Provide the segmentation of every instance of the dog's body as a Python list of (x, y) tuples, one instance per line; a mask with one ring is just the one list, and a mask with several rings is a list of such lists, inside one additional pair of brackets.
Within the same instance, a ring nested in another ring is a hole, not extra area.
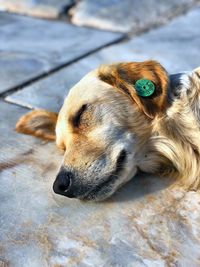
[[(138, 170), (161, 175), (169, 175), (175, 178), (188, 188), (197, 189), (200, 183), (200, 68), (189, 74), (180, 75), (179, 86), (173, 86), (168, 80), (168, 76), (160, 64), (154, 61), (148, 61), (140, 63), (125, 63), (103, 66), (87, 75), (76, 85), (72, 88), (57, 118), (56, 114), (45, 111), (34, 111), (22, 117), (17, 124), (17, 131), (53, 140), (55, 138), (54, 129), (56, 123), (56, 144), (65, 151), (63, 163), (54, 185), (54, 191), (65, 196), (86, 199), (102, 200), (114, 193), (120, 186), (132, 178)], [(153, 82), (156, 89), (153, 95), (149, 97), (139, 97), (135, 89), (135, 83), (140, 79), (144, 78)]]

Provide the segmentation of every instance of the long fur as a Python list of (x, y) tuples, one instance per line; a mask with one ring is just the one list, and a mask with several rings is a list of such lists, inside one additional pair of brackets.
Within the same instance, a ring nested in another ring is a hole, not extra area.
[[(189, 74), (180, 76), (179, 87), (175, 93), (169, 85), (167, 73), (159, 63), (150, 60), (145, 62), (132, 62), (101, 66), (98, 70), (89, 74), (74, 87), (66, 99), (57, 119), (57, 115), (46, 111), (33, 111), (20, 119), (16, 128), (18, 132), (29, 134), (51, 140), (55, 140), (55, 125), (57, 146), (67, 147), (64, 161), (65, 167), (72, 166), (89, 177), (97, 177), (104, 167), (108, 172), (110, 166), (115, 165), (115, 160), (118, 156), (118, 150), (119, 143), (124, 144), (124, 137), (119, 140), (115, 140), (117, 135), (113, 130), (110, 116), (123, 130), (125, 134), (131, 132), (135, 139), (134, 150), (132, 154), (134, 160), (129, 160), (130, 168), (128, 174), (123, 173), (118, 181), (120, 185), (127, 181), (131, 176), (132, 168), (155, 174), (174, 177), (179, 182), (188, 189), (200, 189), (200, 67)], [(134, 89), (135, 80), (146, 78), (152, 80), (156, 87), (156, 93), (150, 98), (145, 99), (138, 96)], [(82, 117), (81, 125), (77, 131), (68, 118), (74, 117), (86, 100), (91, 103), (94, 110), (88, 109)], [(97, 164), (99, 155), (108, 153), (112, 148), (116, 157), (105, 166), (105, 159), (99, 170)], [(94, 130), (98, 126), (94, 119), (100, 120), (101, 116), (108, 118), (104, 122), (105, 126), (101, 132), (96, 135)], [(84, 180), (88, 186), (94, 183), (88, 178)], [(97, 100), (102, 103), (97, 110), (95, 104)], [(114, 185), (112, 193), (118, 188), (118, 184)], [(90, 138), (83, 138), (83, 130), (85, 136)], [(91, 140), (91, 126), (93, 135)], [(97, 175), (93, 169), (98, 170)]]
[(200, 109), (200, 68), (188, 75), (183, 76), (181, 83), (180, 94), (179, 98), (173, 101), (172, 106), (169, 108), (164, 116), (158, 118), (152, 122), (153, 124), (152, 136), (150, 139), (150, 145), (151, 149), (159, 153), (161, 157), (157, 157), (157, 161), (162, 161), (157, 165), (162, 165), (161, 171), (158, 170), (159, 174), (165, 175), (165, 170), (169, 170), (167, 174), (175, 177), (186, 187), (195, 190), (200, 187)]

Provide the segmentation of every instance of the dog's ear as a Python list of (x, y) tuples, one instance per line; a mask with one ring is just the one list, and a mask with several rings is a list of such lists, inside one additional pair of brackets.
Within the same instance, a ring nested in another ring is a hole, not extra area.
[[(149, 60), (150, 61), (139, 62), (121, 63), (113, 65), (107, 65), (100, 67), (99, 72), (99, 78), (104, 81), (110, 84), (132, 99), (137, 105), (140, 110), (145, 113), (148, 117), (153, 118), (158, 114), (164, 112), (167, 106), (167, 98), (168, 76), (166, 71), (159, 63), (155, 61)], [(146, 86), (147, 92), (143, 91)]]
[(16, 131), (20, 133), (31, 135), (42, 138), (42, 139), (51, 140), (55, 140), (56, 137), (55, 132), (55, 128), (57, 120), (58, 114), (51, 112), (43, 110), (35, 110), (26, 114), (19, 119), (16, 125)]

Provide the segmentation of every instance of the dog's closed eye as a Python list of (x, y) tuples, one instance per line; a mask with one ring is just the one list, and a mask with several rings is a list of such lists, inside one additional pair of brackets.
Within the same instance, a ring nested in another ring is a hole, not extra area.
[(81, 118), (83, 114), (86, 110), (88, 105), (87, 104), (83, 104), (85, 105), (81, 105), (83, 106), (81, 107), (73, 118), (72, 122), (74, 127), (79, 127), (81, 120)]

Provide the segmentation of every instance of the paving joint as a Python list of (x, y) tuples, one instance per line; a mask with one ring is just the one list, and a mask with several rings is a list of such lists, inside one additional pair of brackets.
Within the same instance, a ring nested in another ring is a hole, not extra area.
[(60, 64), (60, 66), (53, 68), (50, 71), (42, 73), (43, 74), (36, 76), (38, 77), (33, 78), (26, 82), (24, 82), (20, 85), (18, 85), (4, 92), (0, 93), (0, 99), (3, 99), (9, 95), (13, 93), (21, 90), (33, 83), (47, 77), (52, 74), (53, 74), (62, 69), (69, 66), (70, 65), (77, 62), (82, 59), (86, 58), (86, 57), (98, 52), (102, 49), (112, 46), (112, 45), (121, 43), (129, 39), (125, 33), (124, 35), (113, 41), (112, 41), (108, 44), (103, 45), (99, 48), (93, 49), (95, 50), (90, 51), (83, 55), (66, 63)]
[(72, 24), (73, 25), (71, 21), (71, 17), (70, 12), (71, 8), (74, 8), (77, 4), (78, 3), (74, 0), (70, 6), (67, 6), (63, 8), (58, 18), (58, 20), (65, 21), (66, 21)]

